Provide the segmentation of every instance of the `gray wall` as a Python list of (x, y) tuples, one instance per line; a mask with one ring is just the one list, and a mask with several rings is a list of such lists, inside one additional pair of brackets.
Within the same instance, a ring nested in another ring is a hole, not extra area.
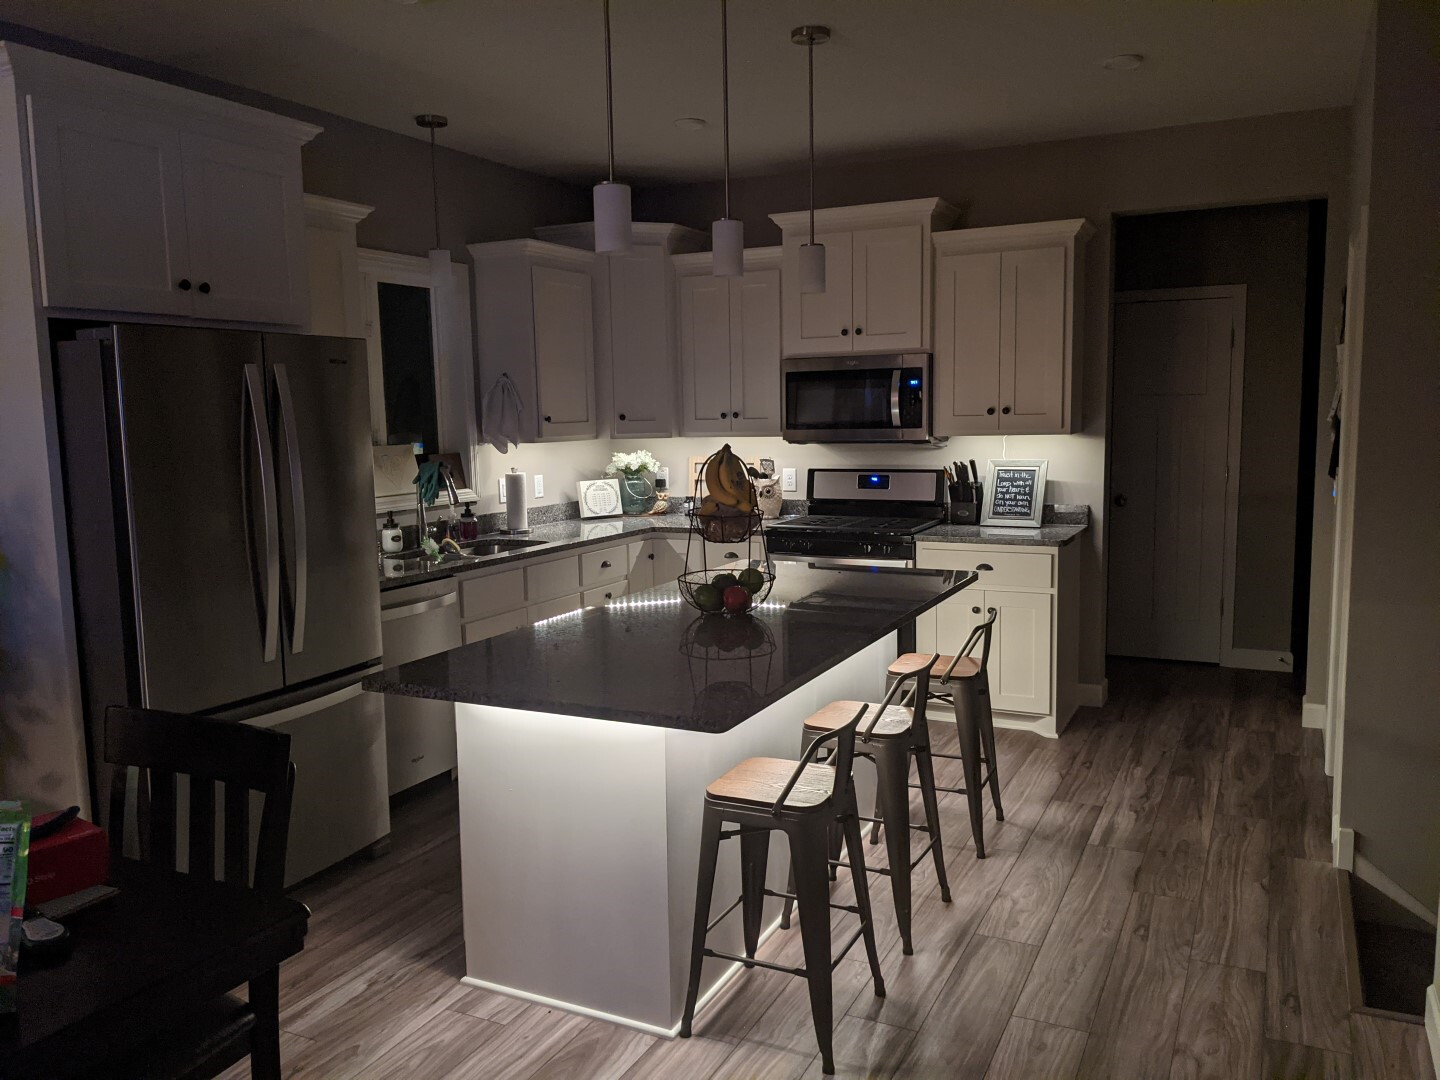
[(1308, 236), (1308, 207), (1304, 202), (1123, 218), (1116, 225), (1116, 287), (1119, 291), (1238, 284), (1247, 285), (1233, 645), (1237, 648), (1289, 652), (1291, 645), (1295, 531)]
[[(1091, 504), (1095, 526), (1083, 552), (1081, 681), (1103, 680), (1105, 643), (1106, 435), (1108, 417), (1113, 217), (1124, 214), (1327, 198), (1332, 206), (1328, 229), (1323, 341), (1334, 342), (1345, 263), (1345, 214), (1335, 209), (1346, 206), (1350, 119), (1346, 109), (1277, 115), (1024, 146), (936, 152), (917, 157), (821, 165), (816, 174), (817, 204), (835, 206), (940, 195), (965, 209), (963, 225), (986, 226), (1085, 216), (1098, 228), (1087, 249), (1081, 398), (1083, 431), (1066, 439), (1066, 500)], [(778, 243), (780, 234), (766, 215), (806, 206), (806, 173), (797, 172), (731, 181), (732, 215), (745, 222), (747, 246)], [(703, 228), (719, 212), (719, 185), (711, 183), (660, 187), (635, 192), (636, 219), (678, 222)], [(1334, 371), (1324, 365), (1319, 399), (1328, 405)], [(1329, 500), (1316, 506), (1317, 528), (1328, 528)], [(1312, 568), (1312, 577), (1330, 574), (1328, 558)], [(1022, 439), (1010, 438), (1009, 453), (1026, 453)]]
[(1358, 392), (1344, 436), (1355, 445), (1353, 547), (1348, 573), (1350, 600), (1347, 639), (1339, 808), (1341, 825), (1355, 830), (1355, 851), (1426, 907), (1440, 895), (1440, 561), (1437, 557), (1440, 517), (1435, 478), (1440, 475), (1440, 441), (1436, 437), (1440, 406), (1440, 265), (1435, 216), (1440, 203), (1440, 142), (1436, 139), (1435, 118), (1440, 112), (1440, 65), (1433, 46), (1440, 37), (1440, 11), (1435, 5), (1379, 0), (1372, 67), (1365, 72), (1356, 127), (1356, 190), (1370, 207)]

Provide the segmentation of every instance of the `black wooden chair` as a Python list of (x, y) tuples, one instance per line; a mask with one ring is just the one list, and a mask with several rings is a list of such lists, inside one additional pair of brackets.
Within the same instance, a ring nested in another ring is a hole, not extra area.
[[(113, 767), (108, 826), (112, 859), (123, 857), (130, 767), (138, 768), (136, 832), (141, 860), (171, 870), (177, 869), (178, 812), (177, 775), (189, 778), (189, 804), (185, 840), (187, 873), (216, 881), (216, 836), (222, 832), (222, 880), (268, 895), (282, 894), (294, 775), (288, 735), (235, 722), (128, 707), (111, 707), (106, 714), (104, 760)], [(128, 1080), (207, 1080), (249, 1055), (253, 1080), (281, 1080), (277, 968), (249, 983), (248, 1003), (230, 995), (208, 1002), (199, 1002), (107, 1075)], [(250, 866), (251, 791), (263, 797), (252, 877)], [(217, 822), (216, 784), (223, 786), (222, 820)]]

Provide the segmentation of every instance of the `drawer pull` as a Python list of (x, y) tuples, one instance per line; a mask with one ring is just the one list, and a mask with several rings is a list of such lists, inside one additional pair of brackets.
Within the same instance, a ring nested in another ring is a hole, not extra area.
[(613, 598), (613, 592), (606, 592), (604, 595), (606, 600), (609, 600)]
[(972, 606), (972, 613), (979, 614), (981, 609), (977, 606)]
[(990, 564), (986, 563), (981, 563), (976, 566), (977, 571), (993, 571), (994, 567)]
[(606, 569), (612, 566), (611, 562), (607, 560), (601, 562), (600, 567), (602, 569)]
[(653, 561), (656, 557), (654, 553), (647, 553), (647, 559)]

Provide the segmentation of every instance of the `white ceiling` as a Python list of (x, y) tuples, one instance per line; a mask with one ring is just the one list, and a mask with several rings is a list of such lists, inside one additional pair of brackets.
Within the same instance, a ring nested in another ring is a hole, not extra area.
[[(809, 21), (831, 25), (833, 41), (816, 49), (817, 155), (829, 159), (943, 146), (997, 146), (1348, 104), (1353, 94), (1370, 6), (1362, 0), (730, 0), (732, 153), (736, 172), (762, 172), (804, 160), (804, 52), (789, 42), (790, 28)], [(600, 0), (32, 0), (0, 0), (0, 18), (184, 69), (409, 134), (418, 111), (449, 114), (443, 144), (520, 167), (567, 177), (592, 178), (604, 164), (602, 23)], [(613, 0), (617, 173), (622, 177), (704, 178), (717, 176), (720, 167), (719, 0)], [(1147, 58), (1136, 72), (1105, 70), (1103, 58), (1133, 51)], [(712, 122), (699, 132), (678, 130), (673, 121), (691, 115)]]

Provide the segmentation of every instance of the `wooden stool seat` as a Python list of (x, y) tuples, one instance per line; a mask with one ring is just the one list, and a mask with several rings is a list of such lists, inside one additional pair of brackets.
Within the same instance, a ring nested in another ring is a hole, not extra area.
[[(899, 677), (910, 673), (924, 665), (928, 658), (926, 654), (918, 653), (907, 653), (897, 658), (888, 669), (888, 674), (893, 677)], [(973, 657), (962, 656), (951, 673), (951, 678), (973, 678), (979, 675), (981, 668), (980, 662)], [(940, 655), (931, 666), (932, 675), (942, 676), (954, 660), (954, 656)]]
[[(752, 758), (741, 762), (707, 787), (707, 796), (724, 801), (770, 806), (776, 801), (795, 769), (796, 761), (771, 758)], [(785, 799), (785, 809), (812, 810), (824, 805), (831, 797), (834, 788), (835, 770), (829, 766), (810, 764), (805, 766), (798, 781)], [(849, 716), (854, 717), (854, 707)]]
[[(804, 728), (811, 731), (827, 731), (839, 728), (850, 722), (862, 705), (861, 701), (844, 700), (833, 702), (819, 710), (804, 722)], [(889, 706), (884, 709), (869, 735), (869, 739), (899, 738), (907, 736), (911, 730), (914, 712), (909, 708), (901, 706)], [(858, 725), (862, 740), (879, 706), (869, 702), (863, 705), (866, 710)]]

